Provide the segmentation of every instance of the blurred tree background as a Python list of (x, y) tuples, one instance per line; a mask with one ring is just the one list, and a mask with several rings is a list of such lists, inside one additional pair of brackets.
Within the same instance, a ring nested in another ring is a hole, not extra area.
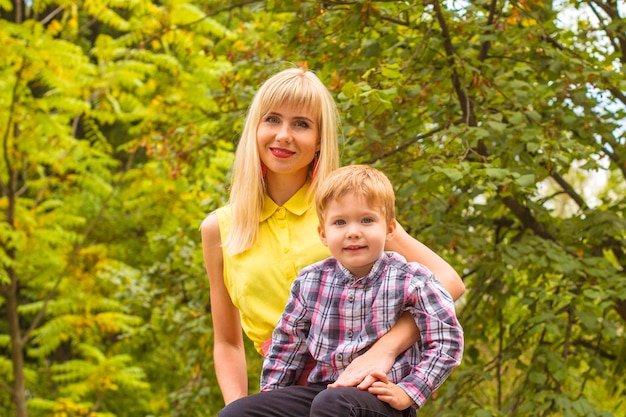
[[(626, 318), (626, 5), (620, 0), (333, 1), (127, 0), (0, 0), (0, 392), (1, 416), (214, 416), (223, 404), (213, 373), (210, 292), (202, 264), (198, 227), (205, 215), (226, 202), (232, 156), (250, 99), (263, 80), (282, 68), (297, 65), (316, 71), (336, 99), (342, 116), (342, 164), (367, 163), (385, 170), (397, 187), (399, 220), (415, 236), (446, 258), (462, 274), (468, 291), (457, 304), (467, 341), (464, 362), (419, 416), (626, 416), (626, 344), (624, 329)], [(256, 390), (261, 359), (249, 349), (251, 390)]]

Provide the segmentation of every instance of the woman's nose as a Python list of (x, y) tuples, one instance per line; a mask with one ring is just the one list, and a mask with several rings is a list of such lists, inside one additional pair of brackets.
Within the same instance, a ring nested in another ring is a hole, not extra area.
[(280, 127), (278, 133), (277, 131), (276, 139), (283, 142), (291, 142), (292, 138), (291, 131), (289, 124), (285, 123), (282, 123)]

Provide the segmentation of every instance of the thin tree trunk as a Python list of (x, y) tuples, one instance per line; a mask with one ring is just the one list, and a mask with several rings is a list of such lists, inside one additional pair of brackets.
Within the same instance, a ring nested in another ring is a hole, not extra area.
[(26, 396), (24, 372), (24, 360), (23, 345), (20, 332), (17, 297), (18, 290), (17, 279), (13, 270), (10, 268), (7, 272), (9, 273), (11, 282), (9, 287), (5, 294), (7, 310), (7, 320), (9, 324), (9, 328), (11, 341), (11, 355), (13, 367), (13, 375), (14, 379), (12, 393), (13, 402), (15, 407), (16, 417), (27, 417)]
[[(15, 408), (15, 417), (28, 417), (26, 402), (26, 397), (24, 371), (24, 353), (23, 349), (24, 341), (21, 336), (19, 321), (18, 306), (19, 285), (16, 273), (13, 267), (9, 265), (4, 267), (10, 282), (2, 287), (2, 293), (6, 301), (7, 314), (11, 343), (11, 354), (14, 380), (13, 382), (12, 397)], [(2, 189), (8, 201), (7, 207), (5, 212), (6, 222), (11, 228), (15, 230), (15, 213), (17, 194), (17, 172), (14, 168), (10, 156), (12, 151), (9, 139), (9, 133), (13, 122), (11, 116), (3, 138), (2, 149), (5, 162), (7, 177), (7, 185), (3, 184)], [(4, 251), (10, 260), (15, 261), (16, 255), (15, 249), (9, 242), (8, 246), (3, 241)], [(13, 136), (15, 141), (19, 136), (19, 127), (14, 123), (13, 128)], [(12, 107), (15, 105), (15, 93)], [(9, 114), (13, 114), (13, 107)]]

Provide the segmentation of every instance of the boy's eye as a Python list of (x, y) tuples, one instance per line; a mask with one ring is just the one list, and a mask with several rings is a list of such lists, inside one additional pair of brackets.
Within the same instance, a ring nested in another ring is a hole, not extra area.
[(339, 219), (341, 220), (337, 220), (333, 223), (336, 225), (344, 225), (346, 224), (345, 220)]
[(371, 218), (364, 218), (362, 221), (362, 223), (372, 223), (374, 220)]

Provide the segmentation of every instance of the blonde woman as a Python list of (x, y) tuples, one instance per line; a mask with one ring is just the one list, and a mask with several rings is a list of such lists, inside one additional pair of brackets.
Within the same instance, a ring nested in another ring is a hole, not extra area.
[[(236, 151), (229, 204), (213, 212), (202, 222), (201, 230), (204, 261), (210, 285), (210, 296), (214, 330), (214, 358), (216, 374), (225, 404), (248, 395), (247, 370), (244, 348), (243, 333), (250, 338), (258, 352), (263, 354), (287, 301), (292, 282), (302, 268), (328, 257), (330, 252), (320, 241), (317, 232), (318, 220), (313, 198), (318, 185), (327, 175), (338, 167), (338, 117), (335, 102), (327, 89), (313, 72), (292, 68), (278, 73), (266, 81), (257, 92), (250, 106), (240, 141)], [(410, 347), (420, 336), (411, 316), (406, 315), (366, 353), (354, 360), (333, 386), (356, 386), (366, 390), (376, 379), (370, 374), (389, 370), (398, 354)], [(429, 268), (455, 300), (465, 291), (463, 283), (452, 267), (427, 247), (398, 227), (384, 249), (398, 252), (408, 260), (422, 263)]]

